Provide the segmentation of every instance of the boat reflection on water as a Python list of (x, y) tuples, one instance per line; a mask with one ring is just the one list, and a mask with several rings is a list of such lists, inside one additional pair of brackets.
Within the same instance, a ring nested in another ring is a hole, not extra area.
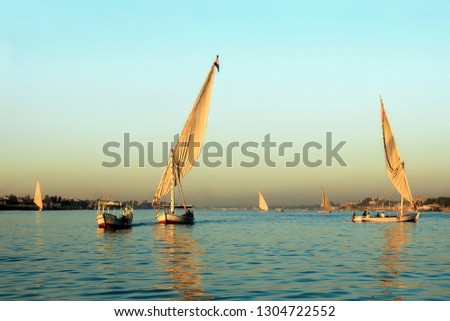
[(108, 229), (97, 227), (96, 232), (96, 236), (101, 238), (102, 237), (108, 236), (109, 237), (119, 237), (122, 235), (126, 235), (131, 233), (132, 231), (132, 229), (131, 228), (127, 229)]
[(202, 287), (202, 280), (201, 269), (205, 267), (199, 257), (205, 253), (196, 249), (196, 241), (191, 238), (190, 231), (193, 227), (188, 225), (166, 225), (156, 224), (154, 227), (154, 232), (157, 253), (155, 254), (159, 271), (163, 278), (159, 287), (168, 287), (182, 297), (174, 297), (173, 300), (210, 300), (215, 297), (211, 295), (207, 295)]
[(36, 249), (43, 248), (45, 245), (45, 241), (43, 229), (42, 214), (41, 216), (42, 212), (38, 210), (34, 216), (34, 220), (35, 222), (34, 226), (35, 236), (35, 245)]
[[(413, 225), (402, 223), (386, 226), (385, 235), (385, 244), (381, 250), (382, 254), (379, 259), (381, 264), (380, 268), (381, 274), (381, 285), (383, 286), (385, 295), (390, 296), (395, 294), (395, 290), (402, 289), (407, 289), (411, 286), (406, 284), (401, 280), (404, 278), (401, 274), (405, 272), (409, 272), (409, 269), (412, 263), (404, 259), (403, 255), (405, 248), (410, 242), (411, 235), (407, 232), (416, 226)], [(392, 300), (401, 301), (405, 299), (402, 297), (396, 297)]]
[[(129, 236), (132, 232), (132, 228), (126, 229), (109, 229), (101, 228), (97, 227), (96, 232), (97, 242), (97, 249), (99, 256), (105, 259), (116, 259), (119, 254), (121, 259), (124, 259), (130, 255), (126, 249), (129, 249), (132, 245), (133, 239)], [(99, 268), (107, 270), (112, 269), (112, 267), (108, 265), (110, 263), (108, 262), (103, 265)]]

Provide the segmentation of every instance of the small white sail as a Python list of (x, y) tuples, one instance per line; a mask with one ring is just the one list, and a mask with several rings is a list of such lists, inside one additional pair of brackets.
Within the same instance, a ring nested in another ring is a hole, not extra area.
[(269, 208), (264, 198), (261, 193), (262, 192), (258, 192), (259, 194), (259, 209), (262, 211), (268, 211)]
[(383, 142), (385, 153), (385, 157), (386, 169), (389, 177), (395, 187), (400, 194), (403, 198), (412, 203), (413, 199), (408, 182), (404, 168), (404, 163), (401, 159), (399, 152), (397, 148), (391, 127), (385, 111), (383, 102), (380, 96), (381, 115), (383, 138)]
[(219, 68), (218, 59), (218, 55), (216, 60), (212, 66), (201, 89), (193, 106), (189, 116), (180, 134), (178, 141), (173, 150), (167, 166), (154, 196), (153, 203), (159, 202), (161, 198), (168, 194), (174, 186), (176, 186), (194, 165), (201, 151), (205, 135), (208, 116), (214, 76), (216, 67)]
[(41, 190), (40, 184), (38, 179), (37, 181), (36, 187), (35, 191), (34, 202), (39, 208), (39, 210), (42, 210), (43, 206)]
[(329, 212), (332, 211), (332, 207), (330, 202), (327, 196), (326, 195), (324, 190), (322, 186), (321, 185), (322, 197), (321, 208), (325, 211)]

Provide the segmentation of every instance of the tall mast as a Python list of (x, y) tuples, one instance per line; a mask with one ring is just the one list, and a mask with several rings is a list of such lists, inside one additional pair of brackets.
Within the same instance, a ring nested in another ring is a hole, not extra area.
[(404, 198), (402, 194), (401, 197), (401, 205), (400, 212), (400, 216), (403, 216), (403, 210), (404, 202)]
[(175, 185), (175, 176), (174, 151), (172, 147), (171, 152), (172, 170), (172, 175), (171, 194), (171, 198), (170, 213), (174, 214), (175, 202), (175, 193), (174, 189)]

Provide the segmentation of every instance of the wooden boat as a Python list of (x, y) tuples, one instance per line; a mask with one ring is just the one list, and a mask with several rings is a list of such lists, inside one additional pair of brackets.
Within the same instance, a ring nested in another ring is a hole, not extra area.
[(39, 179), (38, 178), (36, 185), (34, 198), (34, 202), (38, 207), (38, 211), (42, 211), (43, 207), (42, 195), (41, 190)]
[(259, 211), (262, 212), (266, 212), (270, 209), (269, 208), (262, 194), (260, 193), (262, 192), (258, 192), (259, 196)]
[(326, 213), (331, 213), (332, 211), (332, 207), (330, 202), (327, 196), (326, 195), (324, 190), (322, 186), (321, 187), (322, 197), (321, 206), (321, 210), (318, 212), (323, 214)]
[[(157, 219), (159, 223), (168, 224), (194, 224), (194, 220), (193, 205), (186, 205), (186, 210), (183, 205), (174, 205), (174, 212), (170, 212), (171, 208), (169, 204), (168, 206), (162, 206), (163, 211), (157, 215)], [(176, 214), (176, 209), (183, 210), (185, 209), (185, 212), (182, 214)]]
[(381, 119), (382, 127), (384, 152), (387, 173), (389, 178), (396, 189), (401, 196), (400, 212), (394, 216), (387, 216), (382, 214), (378, 217), (366, 216), (358, 216), (352, 219), (355, 223), (357, 220), (363, 222), (417, 222), (420, 214), (418, 211), (413, 211), (409, 213), (404, 213), (404, 200), (410, 203), (410, 207), (414, 210), (415, 206), (405, 171), (405, 164), (402, 160), (398, 151), (390, 124), (385, 111), (383, 102), (380, 96)]
[(411, 213), (407, 214), (390, 216), (384, 216), (376, 217), (378, 216), (372, 217), (361, 217), (361, 221), (364, 222), (416, 222), (418, 219), (419, 213)]
[(99, 228), (114, 228), (114, 229), (130, 227), (132, 225), (133, 215), (133, 209), (130, 205), (115, 201), (110, 200), (108, 201), (98, 201), (96, 220)]
[[(159, 223), (164, 224), (190, 224), (194, 223), (194, 215), (193, 208), (187, 205), (185, 199), (182, 188), (181, 183), (182, 178), (190, 171), (201, 152), (205, 134), (214, 77), (215, 69), (219, 70), (219, 61), (217, 56), (195, 101), (189, 116), (181, 132), (175, 147), (171, 149), (169, 160), (153, 199), (152, 204), (156, 211), (156, 218)], [(181, 196), (182, 205), (178, 206), (175, 203), (175, 187), (177, 187)], [(161, 206), (161, 199), (170, 193), (170, 207)], [(183, 209), (181, 214), (176, 212), (176, 208)]]

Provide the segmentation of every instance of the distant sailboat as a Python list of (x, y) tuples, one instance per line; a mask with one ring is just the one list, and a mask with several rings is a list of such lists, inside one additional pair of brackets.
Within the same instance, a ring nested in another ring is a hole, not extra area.
[(417, 211), (405, 214), (404, 211), (404, 198), (408, 201), (413, 209), (415, 207), (413, 199), (406, 175), (404, 163), (401, 158), (395, 142), (392, 130), (384, 108), (383, 102), (380, 96), (381, 119), (382, 125), (383, 143), (386, 167), (389, 178), (394, 186), (401, 196), (401, 205), (399, 214), (395, 216), (385, 216), (383, 212), (379, 217), (361, 216), (354, 217), (352, 221), (373, 222), (404, 222), (406, 221), (417, 222), (419, 218), (420, 213)]
[(259, 210), (262, 212), (267, 212), (269, 208), (264, 198), (261, 193), (262, 192), (258, 192), (259, 196)]
[(322, 197), (321, 208), (322, 210), (318, 212), (321, 213), (331, 213), (332, 211), (332, 207), (330, 202), (327, 196), (326, 195), (324, 190), (322, 186), (321, 187)]
[(34, 200), (34, 202), (38, 207), (40, 212), (41, 210), (42, 212), (43, 206), (42, 197), (40, 183), (38, 178), (36, 185)]
[[(156, 218), (160, 224), (192, 224), (194, 221), (194, 216), (192, 206), (187, 205), (184, 196), (181, 184), (182, 178), (191, 170), (201, 151), (205, 135), (208, 115), (213, 84), (215, 69), (219, 70), (218, 55), (211, 68), (192, 108), (191, 112), (181, 132), (177, 143), (170, 153), (170, 158), (155, 194), (152, 204), (156, 209)], [(182, 205), (175, 205), (175, 187), (178, 186), (182, 201)], [(170, 205), (161, 205), (160, 203), (162, 198), (170, 192)], [(175, 212), (176, 208), (183, 209), (184, 213), (180, 215)], [(165, 210), (159, 213), (159, 208), (163, 208)]]

